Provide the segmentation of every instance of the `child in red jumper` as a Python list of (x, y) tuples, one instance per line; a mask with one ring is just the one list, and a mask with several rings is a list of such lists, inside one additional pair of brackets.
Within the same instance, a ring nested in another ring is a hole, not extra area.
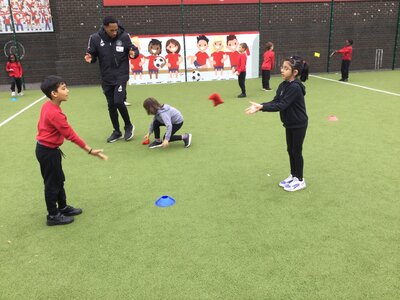
[(238, 98), (242, 98), (246, 97), (246, 90), (245, 86), (246, 70), (247, 56), (246, 51), (248, 47), (246, 43), (241, 43), (238, 49), (239, 53), (236, 70), (236, 75), (238, 75), (238, 82), (241, 89), (241, 94), (238, 95)]
[(14, 54), (10, 54), (8, 58), (8, 62), (6, 64), (6, 70), (9, 74), (10, 79), (11, 83), (11, 92), (12, 90), (11, 96), (16, 96), (15, 90), (15, 86), (17, 86), (17, 91), (19, 96), (23, 96), (22, 87), (22, 67), (20, 63)]
[(38, 133), (36, 137), (37, 142), (36, 149), (36, 157), (39, 162), (42, 176), (44, 180), (45, 189), (45, 200), (48, 212), (47, 221), (47, 226), (68, 224), (74, 221), (73, 216), (83, 213), (81, 209), (72, 207), (66, 203), (66, 196), (64, 188), (65, 177), (62, 168), (62, 152), (59, 147), (63, 144), (65, 138), (73, 142), (83, 149), (90, 155), (96, 156), (104, 160), (108, 158), (98, 149), (93, 149), (84, 142), (74, 131), (67, 121), (66, 117), (61, 110), (60, 106), (63, 101), (67, 101), (69, 92), (63, 79), (57, 76), (48, 76), (41, 84), (41, 89), (45, 95), (50, 99), (43, 104), (41, 109), (40, 118), (38, 122)]
[(263, 90), (267, 91), (271, 90), (269, 82), (270, 80), (271, 70), (273, 70), (275, 66), (275, 53), (273, 52), (274, 46), (272, 42), (268, 42), (266, 45), (266, 50), (263, 55), (262, 72), (262, 86)]
[(342, 54), (341, 73), (342, 77), (338, 80), (341, 81), (347, 82), (348, 80), (349, 72), (349, 68), (352, 57), (353, 47), (352, 49), (353, 40), (349, 38), (346, 42), (345, 46), (341, 49), (339, 50), (335, 50), (331, 55), (331, 56), (335, 54), (335, 53), (339, 53)]

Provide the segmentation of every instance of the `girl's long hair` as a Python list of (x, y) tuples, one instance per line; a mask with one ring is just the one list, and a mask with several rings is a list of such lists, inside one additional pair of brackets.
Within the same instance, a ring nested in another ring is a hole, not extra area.
[(285, 58), (284, 61), (287, 61), (290, 65), (292, 69), (292, 71), (296, 70), (298, 71), (298, 75), (295, 77), (300, 76), (300, 81), (304, 82), (308, 79), (309, 71), (309, 66), (307, 62), (300, 57), (298, 56), (292, 56), (289, 58)]
[(154, 97), (150, 97), (145, 100), (144, 101), (143, 106), (146, 111), (148, 115), (156, 115), (157, 111), (162, 107), (162, 103), (161, 105)]

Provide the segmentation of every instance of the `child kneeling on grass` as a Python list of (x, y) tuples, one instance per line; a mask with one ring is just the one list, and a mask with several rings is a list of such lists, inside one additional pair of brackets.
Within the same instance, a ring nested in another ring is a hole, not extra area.
[[(151, 144), (150, 142), (149, 148), (168, 147), (169, 143), (174, 141), (183, 140), (185, 148), (188, 148), (191, 144), (192, 134), (188, 133), (181, 135), (175, 135), (176, 132), (182, 127), (184, 120), (182, 115), (179, 110), (167, 104), (160, 104), (154, 97), (149, 97), (144, 101), (143, 106), (146, 111), (148, 115), (155, 115), (150, 125), (149, 131), (144, 137), (145, 140), (149, 139), (149, 136), (154, 132), (155, 139)], [(166, 132), (162, 141), (160, 138), (160, 126), (166, 126)]]
[(73, 142), (83, 149), (89, 154), (100, 158), (104, 160), (108, 158), (100, 149), (93, 149), (84, 142), (74, 131), (67, 121), (66, 117), (61, 110), (60, 106), (63, 101), (67, 101), (69, 91), (64, 80), (60, 77), (56, 76), (48, 76), (41, 84), (41, 90), (49, 99), (42, 106), (38, 123), (38, 133), (36, 137), (37, 142), (36, 147), (36, 157), (39, 162), (42, 176), (44, 181), (44, 186), (45, 200), (48, 212), (47, 221), (48, 226), (69, 224), (74, 221), (74, 215), (78, 215), (82, 213), (81, 208), (75, 208), (67, 204), (64, 186), (65, 177), (62, 168), (62, 159), (63, 153), (59, 147), (63, 144), (65, 138)]
[(281, 75), (284, 81), (280, 84), (272, 101), (259, 104), (251, 101), (251, 106), (245, 110), (246, 114), (252, 114), (258, 111), (269, 112), (280, 112), (280, 117), (284, 127), (286, 128), (286, 135), (287, 149), (289, 156), (291, 174), (285, 179), (280, 182), (279, 186), (283, 187), (285, 191), (294, 192), (306, 188), (306, 184), (303, 175), (303, 169), (304, 163), (302, 153), (302, 148), (307, 129), (308, 121), (304, 97), (306, 93), (305, 86), (300, 82), (308, 80), (308, 64), (298, 56), (294, 56), (284, 59), (281, 69)]

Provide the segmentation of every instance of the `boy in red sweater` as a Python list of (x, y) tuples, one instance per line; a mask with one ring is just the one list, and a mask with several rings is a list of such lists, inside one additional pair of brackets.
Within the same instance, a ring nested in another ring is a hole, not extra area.
[(236, 70), (236, 75), (238, 75), (238, 82), (241, 89), (241, 94), (238, 95), (238, 98), (242, 98), (246, 97), (246, 91), (245, 84), (246, 72), (247, 56), (246, 51), (248, 47), (246, 43), (241, 43), (238, 49), (239, 53)]
[(331, 55), (331, 56), (335, 54), (336, 53), (338, 53), (342, 54), (342, 58), (341, 71), (342, 77), (338, 80), (341, 81), (348, 82), (349, 70), (349, 68), (352, 57), (353, 47), (352, 49), (353, 40), (351, 39), (347, 39), (345, 45), (342, 49), (333, 51)]
[(40, 118), (38, 122), (38, 133), (36, 137), (37, 142), (36, 149), (36, 157), (39, 162), (42, 176), (44, 180), (45, 189), (45, 200), (48, 212), (47, 221), (47, 226), (68, 224), (74, 221), (73, 216), (81, 214), (82, 210), (66, 204), (66, 196), (64, 188), (65, 177), (62, 168), (62, 152), (59, 147), (63, 144), (65, 138), (73, 142), (83, 149), (90, 155), (96, 156), (106, 161), (108, 157), (104, 155), (100, 149), (93, 149), (84, 142), (74, 131), (67, 121), (66, 117), (61, 110), (60, 106), (63, 101), (67, 101), (69, 92), (63, 79), (57, 76), (48, 76), (41, 84), (41, 91), (50, 99), (43, 104), (41, 109)]
[(15, 86), (17, 86), (17, 91), (19, 96), (23, 96), (22, 87), (22, 67), (20, 63), (16, 58), (15, 54), (10, 54), (8, 58), (8, 62), (6, 64), (6, 70), (9, 74), (10, 79), (11, 83), (11, 92), (12, 90), (11, 96), (16, 96), (15, 90)]

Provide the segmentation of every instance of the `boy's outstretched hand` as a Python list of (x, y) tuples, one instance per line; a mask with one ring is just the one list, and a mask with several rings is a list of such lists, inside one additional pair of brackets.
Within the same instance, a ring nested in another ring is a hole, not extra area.
[(245, 113), (248, 115), (253, 114), (262, 109), (263, 106), (262, 105), (255, 102), (251, 102), (251, 101), (248, 103), (252, 104), (247, 108), (245, 109)]
[(103, 153), (103, 149), (92, 149), (90, 154), (94, 156), (96, 156), (103, 160), (108, 160), (108, 156), (104, 154)]

